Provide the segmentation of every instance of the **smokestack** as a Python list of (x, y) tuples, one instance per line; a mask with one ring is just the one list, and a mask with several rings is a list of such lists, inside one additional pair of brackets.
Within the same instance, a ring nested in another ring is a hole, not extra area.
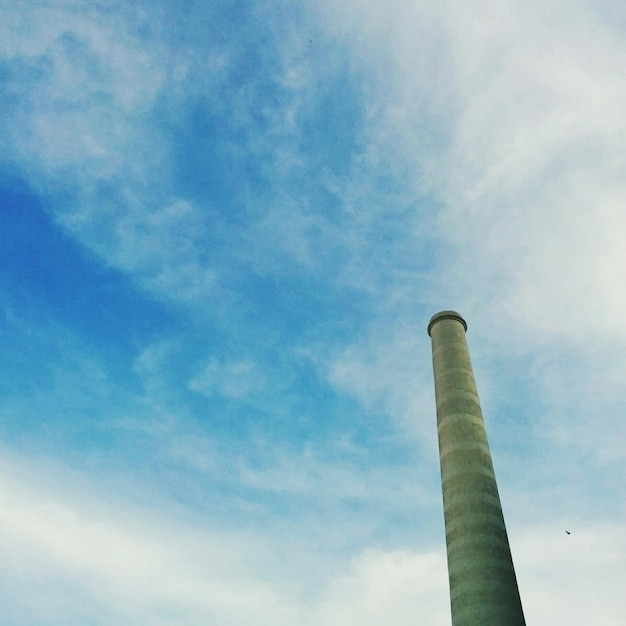
[(452, 619), (452, 626), (526, 626), (483, 419), (466, 341), (467, 324), (459, 314), (453, 311), (443, 311), (433, 316), (428, 326), (432, 347), (439, 445)]

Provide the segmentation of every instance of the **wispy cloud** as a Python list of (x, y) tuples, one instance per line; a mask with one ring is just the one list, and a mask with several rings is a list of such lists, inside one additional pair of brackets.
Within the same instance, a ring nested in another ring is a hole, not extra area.
[[(67, 492), (61, 495), (57, 485), (54, 498), (27, 484), (4, 481), (2, 518), (3, 534), (2, 549), (5, 561), (23, 569), (25, 575), (35, 578), (45, 590), (25, 615), (33, 623), (42, 618), (51, 624), (63, 619), (86, 618), (106, 622), (116, 618), (127, 624), (138, 618), (149, 624), (196, 623), (200, 619), (215, 619), (228, 624), (242, 624), (263, 616), (268, 622), (289, 623), (293, 612), (288, 603), (257, 574), (249, 573), (255, 543), (241, 536), (233, 544), (223, 532), (217, 535), (155, 513), (125, 510), (122, 515), (111, 510), (111, 501), (107, 502), (106, 509), (92, 498), (84, 502), (79, 494)], [(33, 586), (18, 579), (6, 582), (15, 595), (9, 607)], [(101, 607), (105, 608), (104, 617), (98, 617)], [(55, 576), (58, 582), (49, 586)]]
[(191, 390), (210, 396), (214, 392), (218, 392), (228, 397), (240, 398), (263, 388), (263, 376), (255, 371), (254, 363), (248, 360), (243, 360), (221, 364), (213, 359), (189, 381), (189, 386)]
[[(22, 576), (4, 579), (4, 606), (9, 616), (31, 591), (34, 580), (43, 589), (36, 599), (31, 598), (21, 623), (59, 623), (68, 619), (90, 619), (102, 623), (130, 623), (136, 618), (147, 624), (194, 623), (203, 619), (215, 619), (225, 624), (270, 623), (307, 625), (321, 622), (339, 624), (378, 623), (383, 616), (391, 614), (402, 623), (410, 623), (417, 608), (423, 616), (444, 622), (439, 600), (445, 595), (445, 573), (442, 553), (420, 554), (405, 552), (367, 551), (346, 568), (335, 562), (330, 565), (335, 572), (328, 583), (302, 595), (286, 577), (287, 569), (277, 562), (282, 552), (298, 571), (297, 561), (307, 562), (309, 567), (328, 571), (329, 563), (309, 552), (304, 544), (291, 544), (292, 554), (285, 553), (286, 546), (273, 554), (267, 537), (259, 537), (256, 533), (209, 529), (199, 520), (184, 519), (172, 513), (136, 507), (87, 494), (65, 477), (65, 488), (55, 483), (61, 476), (46, 481), (54, 487), (54, 495), (43, 491), (24, 466), (15, 465), (4, 463), (3, 471), (12, 470), (12, 477), (3, 479), (1, 521), (4, 530), (0, 550), (8, 567), (21, 569)], [(314, 581), (318, 573), (312, 570), (306, 577)]]

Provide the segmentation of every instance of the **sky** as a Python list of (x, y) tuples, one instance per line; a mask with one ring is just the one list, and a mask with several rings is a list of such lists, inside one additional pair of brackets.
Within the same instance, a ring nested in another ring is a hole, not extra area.
[(626, 149), (626, 6), (616, 0), (443, 0), (245, 1), (0, 0), (0, 620), (4, 626), (267, 626), (449, 626), (450, 616), (428, 321), (439, 309), (454, 309), (463, 314), (527, 622), (536, 626), (620, 626), (626, 613), (626, 395)]

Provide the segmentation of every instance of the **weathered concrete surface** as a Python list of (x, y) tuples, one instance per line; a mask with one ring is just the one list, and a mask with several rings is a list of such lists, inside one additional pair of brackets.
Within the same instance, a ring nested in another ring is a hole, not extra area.
[(484, 424), (465, 335), (468, 326), (457, 312), (443, 311), (432, 317), (428, 329), (432, 343), (440, 458), (453, 626), (525, 626), (525, 622)]

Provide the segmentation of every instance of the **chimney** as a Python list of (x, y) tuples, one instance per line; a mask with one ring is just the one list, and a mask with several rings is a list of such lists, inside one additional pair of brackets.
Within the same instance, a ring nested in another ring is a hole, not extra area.
[(493, 467), (466, 339), (467, 324), (459, 314), (453, 311), (442, 311), (431, 318), (428, 329), (432, 342), (438, 433), (452, 618), (452, 626), (526, 626)]

